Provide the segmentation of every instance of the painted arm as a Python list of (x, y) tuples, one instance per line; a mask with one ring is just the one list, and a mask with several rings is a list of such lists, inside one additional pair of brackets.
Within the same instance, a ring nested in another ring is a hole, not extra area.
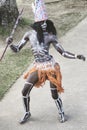
[(80, 59), (84, 61), (87, 59), (82, 55), (76, 55), (70, 52), (64, 50), (64, 49), (57, 41), (56, 39), (53, 43), (53, 45), (58, 52), (63, 56), (67, 58), (73, 59), (77, 59), (75, 58)]
[(26, 32), (23, 37), (21, 41), (17, 43), (19, 44), (15, 45), (13, 44), (11, 45), (10, 46), (11, 50), (14, 52), (19, 52), (26, 44), (29, 39), (30, 32)]
[(30, 32), (26, 32), (23, 37), (22, 39), (18, 44), (18, 48), (22, 48), (27, 42), (28, 40), (29, 42), (29, 38)]

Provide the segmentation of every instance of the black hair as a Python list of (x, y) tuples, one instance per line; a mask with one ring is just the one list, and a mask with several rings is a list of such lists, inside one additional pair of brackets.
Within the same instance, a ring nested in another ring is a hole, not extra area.
[(43, 31), (41, 27), (41, 22), (36, 22), (32, 24), (31, 27), (37, 32), (37, 36), (39, 43), (40, 43), (44, 42), (43, 33)]
[(46, 21), (47, 25), (46, 31), (49, 33), (54, 34), (52, 35), (57, 35), (57, 32), (53, 22), (50, 20), (48, 20)]
[[(42, 27), (40, 26), (45, 22), (43, 21), (39, 22), (36, 22), (31, 25), (32, 28), (37, 32), (37, 36), (39, 43), (40, 43), (44, 42), (43, 31)], [(46, 20), (47, 28), (46, 26), (46, 31), (51, 34), (56, 35), (57, 35), (57, 32), (53, 22), (50, 20)]]

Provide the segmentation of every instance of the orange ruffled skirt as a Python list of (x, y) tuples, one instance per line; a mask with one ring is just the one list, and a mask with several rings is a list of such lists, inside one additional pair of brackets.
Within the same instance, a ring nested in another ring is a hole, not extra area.
[(36, 71), (38, 72), (38, 76), (39, 80), (38, 81), (35, 85), (35, 87), (39, 87), (43, 85), (44, 84), (46, 80), (48, 80), (56, 86), (59, 93), (64, 92), (64, 89), (62, 87), (62, 76), (60, 71), (60, 67), (58, 63), (52, 64), (52, 62), (47, 63), (46, 61), (46, 63), (42, 64), (44, 63), (38, 63), (34, 64), (34, 67), (27, 72), (24, 76), (24, 79), (27, 79), (30, 74)]

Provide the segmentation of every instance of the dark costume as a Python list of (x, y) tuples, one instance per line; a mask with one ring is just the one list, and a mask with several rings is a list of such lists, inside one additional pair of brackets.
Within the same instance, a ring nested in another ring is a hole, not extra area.
[[(22, 91), (23, 99), (26, 111), (26, 112), (20, 123), (23, 123), (27, 121), (30, 117), (31, 116), (30, 111), (30, 93), (33, 87), (34, 86), (39, 87), (44, 84), (46, 80), (48, 80), (50, 81), (50, 85), (52, 96), (52, 97), (54, 100), (58, 109), (58, 110), (60, 117), (60, 121), (63, 122), (65, 121), (64, 111), (63, 110), (62, 101), (58, 93), (60, 93), (64, 91), (63, 87), (62, 89), (62, 84), (61, 82), (62, 78), (59, 64), (54, 60), (53, 56), (49, 54), (49, 50), (51, 43), (57, 51), (63, 56), (67, 58), (74, 59), (78, 58), (79, 59), (85, 60), (85, 58), (83, 55), (79, 55), (75, 56), (75, 54), (73, 54), (64, 50), (60, 44), (58, 43), (56, 30), (52, 21), (47, 19), (47, 17), (46, 13), (44, 9), (44, 6), (43, 0), (35, 0), (36, 4), (35, 23), (30, 26), (34, 29), (25, 34), (22, 39), (18, 44), (17, 46), (13, 45), (10, 45), (11, 48), (14, 52), (18, 52), (29, 40), (30, 42), (32, 51), (35, 59), (34, 61), (33, 68), (26, 73), (24, 77), (25, 78), (27, 79), (25, 83), (24, 87)], [(10, 38), (7, 43), (9, 44), (10, 40)], [(44, 12), (42, 11), (44, 10)]]
[[(58, 52), (63, 56), (67, 58), (74, 59), (78, 58), (84, 60), (85, 60), (85, 57), (83, 55), (79, 55), (75, 56), (75, 54), (73, 54), (64, 50), (60, 44), (58, 42), (56, 34), (56, 30), (52, 21), (48, 20), (44, 22), (34, 23), (32, 26), (33, 30), (26, 33), (23, 38), (19, 43), (17, 46), (13, 45), (11, 45), (11, 48), (14, 52), (14, 48), (19, 50), (28, 42), (26, 41), (30, 41), (31, 45), (31, 48), (35, 59), (34, 61), (33, 68), (23, 76), (28, 80), (26, 80), (22, 93), (26, 110), (26, 112), (21, 122), (22, 123), (26, 122), (29, 118), (31, 114), (30, 113), (29, 105), (30, 99), (30, 92), (33, 87), (34, 86), (39, 87), (47, 80), (51, 81), (50, 82), (50, 86), (53, 99), (54, 99), (59, 112), (61, 122), (63, 122), (65, 121), (63, 108), (62, 105), (62, 101), (59, 96), (58, 93), (58, 92), (60, 93), (64, 91), (63, 87), (62, 89), (62, 84), (61, 82), (62, 78), (60, 70), (60, 67), (58, 63), (56, 62), (55, 61), (52, 55), (49, 54), (49, 49), (51, 44), (53, 44), (53, 45)], [(51, 30), (47, 27), (52, 24), (53, 26), (54, 27), (50, 26), (52, 27)]]

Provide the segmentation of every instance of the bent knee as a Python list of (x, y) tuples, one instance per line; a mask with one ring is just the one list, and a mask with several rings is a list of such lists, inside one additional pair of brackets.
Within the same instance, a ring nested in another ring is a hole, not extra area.
[(52, 94), (52, 97), (54, 100), (58, 98), (58, 94)]
[(26, 82), (22, 91), (22, 95), (25, 96), (30, 93), (31, 90), (33, 86), (33, 84)]
[(54, 100), (58, 98), (58, 93), (56, 88), (51, 88), (51, 93), (52, 97)]

